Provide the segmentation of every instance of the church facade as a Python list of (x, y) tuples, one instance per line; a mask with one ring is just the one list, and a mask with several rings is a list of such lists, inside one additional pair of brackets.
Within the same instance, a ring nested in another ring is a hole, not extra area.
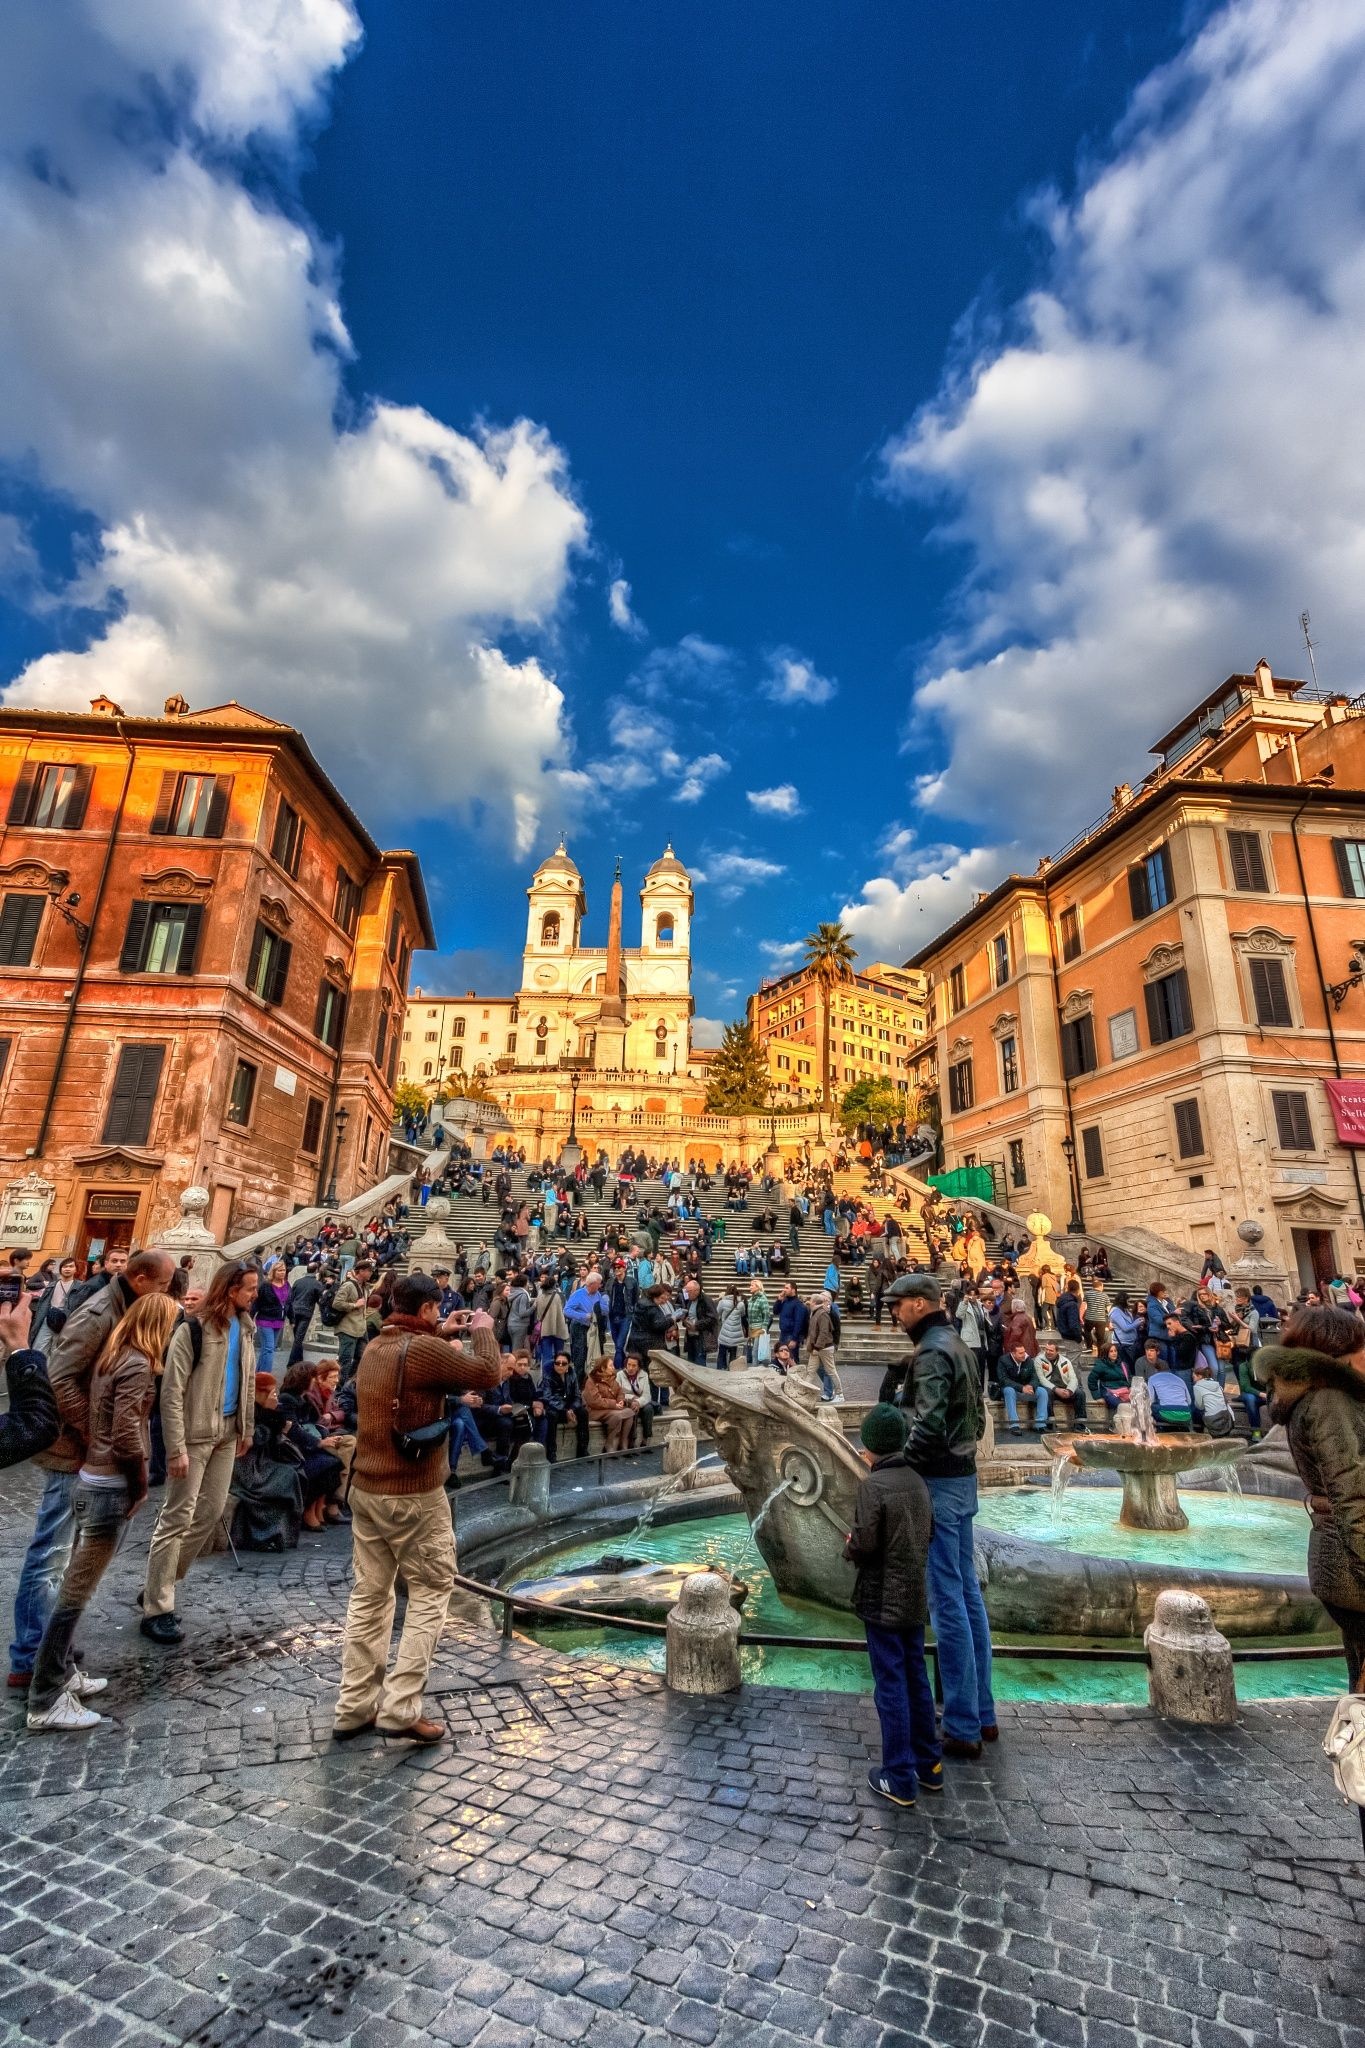
[(518, 1067), (547, 1072), (568, 1063), (584, 1072), (628, 1074), (657, 1079), (688, 1075), (692, 1011), (690, 939), (693, 892), (687, 871), (669, 846), (647, 872), (640, 894), (639, 945), (627, 949), (623, 942), (623, 900), (619, 864), (612, 888), (606, 947), (583, 944), (588, 906), (582, 874), (562, 844), (538, 866), (528, 890), (528, 919), (517, 1010)]
[[(694, 890), (687, 870), (669, 845), (646, 872), (639, 893), (639, 922), (632, 911), (628, 947), (619, 863), (611, 888), (605, 945), (587, 944), (588, 899), (582, 874), (563, 842), (538, 865), (530, 883), (520, 985), (513, 996), (438, 999), (415, 992), (408, 1009), (403, 1070), (440, 1099), (472, 1078), (492, 1097), (531, 1157), (559, 1154), (572, 1125), (589, 1156), (602, 1146), (613, 1159), (628, 1145), (662, 1156), (716, 1163), (761, 1155), (774, 1131), (771, 1118), (710, 1116), (705, 1109), (707, 1053), (692, 1048), (691, 935)], [(810, 1116), (785, 1113), (775, 1119), (779, 1140), (794, 1146), (807, 1132)]]

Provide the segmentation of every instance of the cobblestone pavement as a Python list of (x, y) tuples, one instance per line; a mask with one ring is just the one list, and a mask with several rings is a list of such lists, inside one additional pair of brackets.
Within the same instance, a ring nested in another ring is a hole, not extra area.
[[(133, 1609), (146, 1526), (102, 1587), (83, 1637), (87, 1666), (110, 1676), (110, 1724), (88, 1737), (26, 1737), (17, 1701), (0, 1719), (0, 2042), (235, 2048), (318, 2041), (388, 2048), (431, 2042), (494, 2048), (561, 2042), (604, 2048), (670, 2043), (867, 2048), (923, 2040), (953, 2048), (1009, 2048), (1025, 2042), (1166, 2048), (1365, 2048), (1365, 1897), (1358, 1832), (1318, 1754), (1324, 1704), (1254, 1708), (1234, 1733), (1178, 1734), (1131, 1710), (1017, 1708), (1002, 1714), (1003, 1741), (982, 1763), (952, 1766), (946, 1797), (909, 1815), (885, 1810), (865, 1790), (874, 1723), (868, 1699), (756, 1690), (715, 1703), (674, 1699), (654, 1678), (450, 1629), (432, 1683), (452, 1740), (435, 1753), (368, 1738), (339, 1751), (327, 1741), (346, 1582), (347, 1533), (330, 1532), (286, 1558), (211, 1559), (187, 1582), (185, 1652), (168, 1657), (137, 1636)], [(35, 1486), (25, 1472), (0, 1482), (0, 1599), (11, 1595)]]

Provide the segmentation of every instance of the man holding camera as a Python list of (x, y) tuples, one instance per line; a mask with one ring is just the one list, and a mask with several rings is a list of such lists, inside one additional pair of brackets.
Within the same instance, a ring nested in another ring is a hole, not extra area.
[[(349, 1499), (353, 1528), (353, 1585), (348, 1607), (333, 1736), (343, 1742), (369, 1729), (430, 1745), (444, 1738), (444, 1723), (422, 1716), (422, 1696), (431, 1659), (448, 1611), (456, 1566), (454, 1532), (444, 1488), (449, 1472), (449, 1400), (465, 1391), (494, 1387), (501, 1380), (501, 1363), (491, 1327), (470, 1328), (471, 1311), (456, 1311), (442, 1322), (438, 1284), (421, 1272), (405, 1275), (393, 1286), (393, 1311), (365, 1350), (356, 1373), (357, 1437)], [(395, 1662), (385, 1673), (395, 1608), (395, 1583), (400, 1574), (407, 1587), (406, 1615)]]

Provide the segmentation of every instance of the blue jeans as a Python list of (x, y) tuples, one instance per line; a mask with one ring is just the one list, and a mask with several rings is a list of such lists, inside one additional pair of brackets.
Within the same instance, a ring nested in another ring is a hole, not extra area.
[(924, 1628), (893, 1629), (864, 1623), (874, 1686), (874, 1698), (882, 1735), (882, 1768), (894, 1796), (913, 1799), (917, 1791), (919, 1770), (932, 1770), (941, 1760), (933, 1695), (926, 1667)]
[(256, 1328), (256, 1352), (255, 1371), (268, 1373), (273, 1372), (273, 1361), (280, 1332), (278, 1327), (270, 1324), (257, 1323)]
[(17, 1587), (14, 1614), (15, 1637), (10, 1647), (10, 1667), (13, 1672), (31, 1672), (56, 1599), (57, 1591), (71, 1557), (75, 1531), (72, 1499), (76, 1482), (76, 1473), (54, 1472), (48, 1473), (40, 1500), (33, 1536), (28, 1546)]
[(456, 1470), (463, 1449), (468, 1448), (475, 1457), (481, 1457), (487, 1446), (474, 1420), (472, 1411), (466, 1406), (458, 1405), (452, 1415), (449, 1439), (449, 1456), (452, 1473)]
[(991, 1650), (989, 1625), (974, 1563), (973, 1523), (977, 1508), (977, 1480), (975, 1476), (927, 1479), (934, 1513), (934, 1532), (927, 1559), (927, 1590), (938, 1651), (944, 1699), (943, 1724), (945, 1734), (959, 1740), (979, 1742), (982, 1729), (996, 1723), (996, 1710), (991, 1688)]
[[(1012, 1385), (1002, 1383), (1001, 1394), (1008, 1424), (1014, 1426), (1019, 1423), (1018, 1404), (1018, 1390)], [(1044, 1386), (1033, 1390), (1036, 1424), (1040, 1428), (1047, 1423), (1049, 1412), (1049, 1392)]]

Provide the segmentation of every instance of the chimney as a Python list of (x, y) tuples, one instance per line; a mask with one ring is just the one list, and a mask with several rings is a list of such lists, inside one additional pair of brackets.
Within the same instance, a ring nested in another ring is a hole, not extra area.
[(102, 693), (91, 701), (90, 707), (92, 714), (99, 716), (120, 717), (124, 715), (121, 707), (112, 698)]
[(184, 696), (178, 693), (167, 698), (164, 703), (163, 712), (166, 717), (179, 717), (187, 715), (189, 711), (188, 702)]
[(1258, 691), (1263, 697), (1273, 700), (1276, 696), (1271, 668), (1266, 659), (1262, 658), (1258, 661), (1254, 672)]

